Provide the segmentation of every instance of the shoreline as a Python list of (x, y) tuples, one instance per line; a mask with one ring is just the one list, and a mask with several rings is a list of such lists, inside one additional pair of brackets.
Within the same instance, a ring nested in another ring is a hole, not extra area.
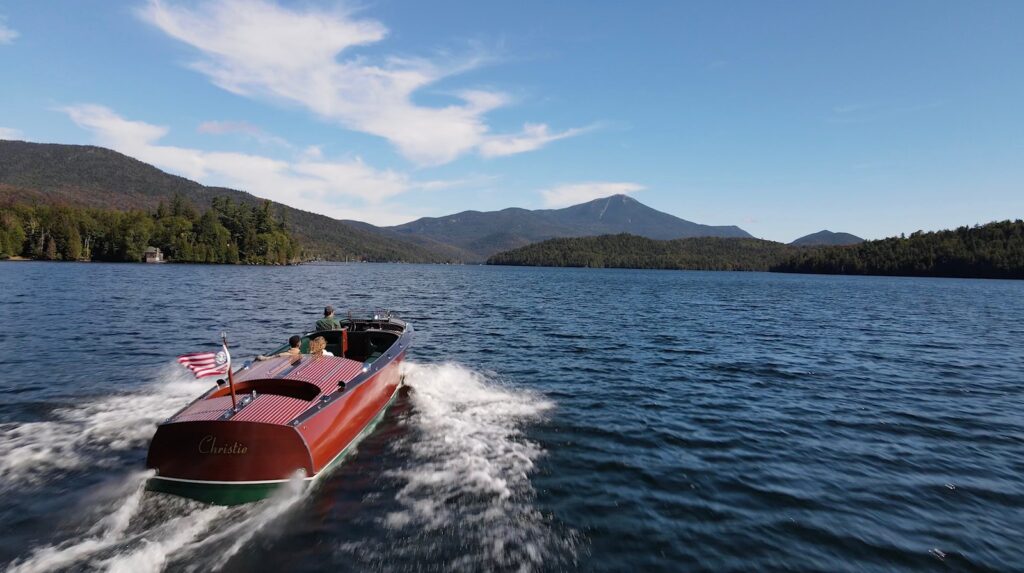
[(827, 276), (844, 277), (875, 277), (898, 278), (1015, 281), (1024, 280), (1020, 278), (1008, 277), (927, 275), (844, 273), (819, 273), (744, 269), (715, 270), (709, 269), (620, 267), (604, 267), (525, 265), (478, 263), (444, 263), (393, 261), (340, 261), (318, 260), (283, 265), (275, 264), (242, 264), (220, 263), (180, 262), (165, 261), (161, 263), (155, 263), (119, 261), (91, 261), (87, 260), (73, 261), (31, 259), (23, 257), (10, 257), (5, 259), (0, 259), (0, 263), (7, 262), (70, 263), (92, 263), (126, 265), (148, 265), (159, 266), (163, 265), (198, 266), (259, 267), (288, 267), (306, 265), (377, 264), (388, 264), (446, 266), (476, 266), (520, 268), (571, 269), (604, 270), (669, 271), (741, 273), (764, 273), (776, 275)]

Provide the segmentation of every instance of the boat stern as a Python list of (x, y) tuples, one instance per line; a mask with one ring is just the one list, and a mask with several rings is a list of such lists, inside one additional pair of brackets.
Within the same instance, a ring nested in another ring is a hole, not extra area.
[(263, 498), (298, 474), (307, 477), (313, 475), (314, 470), (308, 447), (299, 433), (290, 426), (273, 424), (216, 420), (171, 422), (160, 425), (151, 443), (146, 465), (157, 473), (149, 482), (148, 489), (191, 498), (210, 503), (229, 505), (248, 502)]

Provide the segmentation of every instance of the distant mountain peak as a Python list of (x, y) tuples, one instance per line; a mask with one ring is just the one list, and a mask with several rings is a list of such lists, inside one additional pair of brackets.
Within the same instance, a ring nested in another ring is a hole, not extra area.
[(671, 239), (708, 236), (719, 237), (751, 237), (748, 233), (736, 226), (712, 226), (695, 223), (654, 209), (625, 194), (616, 194), (563, 208), (534, 210), (508, 209), (491, 212), (463, 212), (456, 215), (423, 218), (388, 229), (403, 238), (427, 239), (452, 245), (473, 252), (482, 260), (498, 252), (553, 238), (590, 236), (625, 233), (655, 239)]
[[(532, 210), (512, 208), (489, 212), (468, 210), (439, 217), (422, 218), (396, 227), (382, 228), (356, 221), (341, 221), (280, 205), (298, 239), (312, 251), (330, 258), (359, 258), (375, 260), (445, 260), (469, 262), (483, 261), (494, 253), (553, 238), (591, 236), (627, 233), (652, 239), (672, 239), (696, 237), (751, 237), (737, 226), (711, 226), (688, 221), (650, 207), (625, 194), (616, 194), (563, 208)], [(99, 147), (2, 141), (0, 145), (0, 204), (17, 202), (65, 204), (87, 207), (149, 210), (179, 194), (200, 206), (208, 206), (214, 197), (227, 196), (242, 204), (256, 204), (262, 200), (245, 192), (207, 186), (176, 176), (114, 151)]]
[(841, 232), (833, 232), (826, 229), (821, 231), (804, 236), (797, 239), (789, 244), (796, 246), (840, 246), (858, 244), (865, 240), (849, 233)]

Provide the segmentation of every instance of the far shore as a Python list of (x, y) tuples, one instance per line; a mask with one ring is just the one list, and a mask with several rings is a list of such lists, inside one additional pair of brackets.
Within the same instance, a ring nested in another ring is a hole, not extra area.
[[(127, 265), (136, 264), (157, 266), (166, 264), (177, 265), (205, 265), (244, 266), (296, 266), (310, 263), (323, 261), (306, 261), (283, 264), (229, 263), (180, 262), (178, 261), (162, 261), (158, 263), (151, 263), (144, 261), (109, 261), (81, 259), (77, 260), (54, 260), (36, 259), (19, 256), (0, 257), (0, 262), (25, 262), (70, 263), (102, 263), (122, 265)], [(366, 262), (364, 261), (353, 261), (356, 262)]]

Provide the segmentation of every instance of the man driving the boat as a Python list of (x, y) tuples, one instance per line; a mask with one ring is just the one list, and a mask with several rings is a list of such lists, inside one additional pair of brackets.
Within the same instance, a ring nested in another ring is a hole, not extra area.
[(324, 308), (324, 317), (316, 322), (315, 327), (315, 331), (334, 330), (340, 330), (341, 326), (340, 321), (334, 317), (334, 310), (333, 306), (329, 305)]
[(256, 357), (256, 361), (261, 361), (279, 357), (297, 357), (300, 353), (300, 349), (301, 337), (297, 335), (293, 335), (288, 339), (289, 348), (282, 352), (270, 356), (264, 355), (260, 355)]

